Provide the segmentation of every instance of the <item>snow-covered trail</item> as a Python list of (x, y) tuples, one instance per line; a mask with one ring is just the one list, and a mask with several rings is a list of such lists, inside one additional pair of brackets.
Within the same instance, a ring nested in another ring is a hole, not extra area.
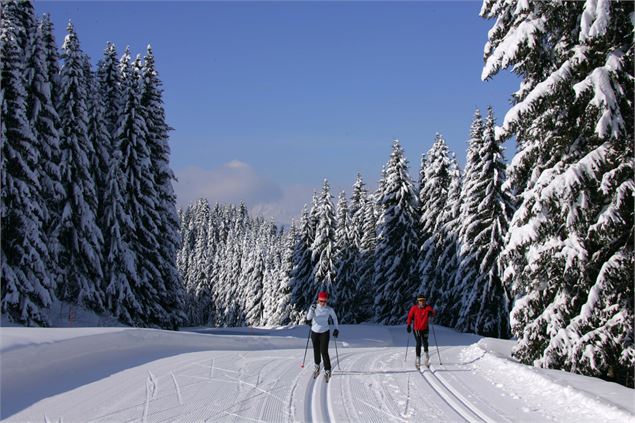
[[(135, 340), (161, 346), (169, 339), (180, 343), (181, 348), (200, 348), (204, 342), (208, 348), (203, 351), (179, 353), (127, 367), (98, 379), (43, 398), (31, 398), (24, 407), (2, 417), (9, 421), (73, 422), (78, 421), (111, 422), (213, 421), (242, 422), (340, 422), (344, 421), (377, 422), (436, 421), (457, 422), (552, 421), (635, 421), (632, 408), (627, 407), (629, 389), (607, 384), (621, 394), (609, 399), (596, 399), (590, 394), (544, 377), (543, 373), (500, 357), (476, 337), (438, 328), (439, 348), (443, 364), (439, 364), (436, 347), (431, 348), (432, 367), (418, 372), (414, 367), (414, 346), (410, 346), (407, 363), (405, 357), (406, 336), (403, 327), (359, 326), (344, 326), (338, 344), (339, 364), (332, 340), (330, 350), (334, 372), (330, 382), (325, 384), (322, 373), (315, 381), (312, 377), (312, 352), (308, 352), (305, 369), (300, 367), (304, 351), (306, 327), (262, 332), (270, 336), (243, 335), (260, 331), (248, 329), (234, 329), (214, 332), (228, 335), (175, 334), (161, 331), (128, 333), (135, 330), (108, 332), (107, 340), (115, 351), (133, 347)], [(62, 380), (38, 380), (38, 373), (27, 369), (9, 369), (5, 366), (20, 353), (33, 357), (36, 350), (45, 353), (66, 351), (65, 345), (76, 349), (83, 345), (99, 345), (104, 333), (64, 339), (15, 343), (5, 338), (7, 328), (3, 328), (2, 367), (15, 377), (21, 372), (24, 384), (63, 384)], [(2, 377), (2, 392), (11, 394), (12, 386)], [(60, 358), (50, 357), (54, 363), (66, 363)], [(80, 353), (72, 361), (78, 362)]]

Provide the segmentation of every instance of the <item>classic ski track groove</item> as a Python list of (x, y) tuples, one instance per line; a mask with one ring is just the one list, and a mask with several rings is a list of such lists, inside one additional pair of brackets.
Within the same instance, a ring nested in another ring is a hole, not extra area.
[(427, 369), (424, 365), (420, 372), (423, 378), (434, 391), (458, 414), (466, 421), (471, 423), (476, 422), (494, 423), (494, 421), (488, 417), (475, 406), (467, 400), (447, 383), (443, 381), (435, 374), (436, 370), (431, 367)]
[[(332, 407), (330, 403), (329, 387), (332, 383), (333, 377), (337, 374), (333, 366), (331, 380), (327, 383), (323, 380), (324, 376), (324, 371), (322, 368), (317, 378), (313, 379), (312, 370), (309, 374), (309, 380), (305, 391), (304, 406), (304, 417), (303, 421), (310, 422), (325, 422), (336, 421), (333, 417)], [(346, 358), (351, 353), (344, 353), (339, 359)], [(332, 360), (332, 365), (338, 360)]]
[[(485, 423), (496, 423), (504, 420), (507, 421), (508, 419), (503, 415), (498, 414), (496, 419), (491, 417), (463, 395), (460, 390), (453, 386), (452, 383), (441, 374), (437, 374), (439, 370), (436, 365), (433, 367), (431, 366), (432, 373), (443, 386), (449, 391), (466, 406), (475, 414), (482, 419)], [(464, 386), (466, 390), (470, 390), (467, 386)]]

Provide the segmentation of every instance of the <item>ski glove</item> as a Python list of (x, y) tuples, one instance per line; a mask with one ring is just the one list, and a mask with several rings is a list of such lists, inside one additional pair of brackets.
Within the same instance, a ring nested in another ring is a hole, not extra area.
[(312, 320), (310, 319), (306, 319), (305, 322), (307, 325), (311, 325), (312, 324)]
[(333, 332), (333, 334), (334, 338), (338, 338), (339, 332), (338, 328), (337, 330), (336, 328)]
[(411, 333), (412, 330), (410, 325), (407, 325), (407, 333)]

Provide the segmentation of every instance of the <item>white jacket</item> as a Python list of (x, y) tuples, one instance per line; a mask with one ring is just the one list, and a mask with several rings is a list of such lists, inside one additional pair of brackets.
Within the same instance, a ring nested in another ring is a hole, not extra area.
[(328, 320), (331, 316), (335, 329), (339, 330), (338, 322), (337, 317), (334, 311), (331, 307), (327, 306), (317, 305), (313, 304), (310, 308), (307, 314), (307, 319), (312, 320), (312, 324), (311, 328), (313, 332), (319, 333), (323, 333), (329, 331), (329, 324)]

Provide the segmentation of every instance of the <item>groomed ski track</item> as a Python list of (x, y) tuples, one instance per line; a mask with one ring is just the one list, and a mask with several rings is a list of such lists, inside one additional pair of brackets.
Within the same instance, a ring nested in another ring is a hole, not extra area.
[[(445, 422), (580, 421), (607, 421), (607, 414), (593, 414), (595, 405), (591, 404), (577, 416), (568, 415), (567, 404), (549, 404), (549, 398), (525, 397), (513, 387), (502, 386), (496, 367), (501, 364), (471, 342), (475, 339), (461, 333), (445, 340), (441, 329), (440, 344), (441, 366), (436, 348), (431, 347), (431, 367), (414, 368), (414, 347), (410, 345), (406, 362), (405, 353), (406, 336), (396, 329), (379, 327), (366, 329), (348, 328), (349, 332), (358, 331), (347, 342), (345, 337), (339, 341), (339, 363), (332, 340), (330, 351), (334, 376), (325, 384), (323, 368), (317, 379), (313, 379), (313, 358), (310, 345), (304, 368), (300, 367), (304, 350), (306, 328), (294, 328), (290, 337), (284, 332), (275, 336), (238, 335), (227, 330), (224, 335), (179, 334), (183, 346), (189, 337), (194, 337), (201, 351), (175, 354), (132, 366), (106, 375), (99, 375), (90, 383), (83, 382), (53, 395), (33, 399), (31, 404), (1, 418), (10, 421), (72, 422), (76, 421), (111, 422), (366, 422), (372, 423), (426, 421)], [(63, 346), (66, 341), (75, 349), (78, 345), (75, 339), (18, 348), (3, 353), (3, 394), (11, 401), (12, 381), (25, 380), (35, 386), (45, 377), (50, 381), (48, 370), (40, 374), (17, 365), (48, 357), (51, 351), (67, 351)], [(108, 337), (88, 337), (90, 344), (101, 350), (105, 348), (98, 341), (105, 339), (114, 352), (125, 347), (117, 342), (119, 334)], [(90, 361), (83, 369), (81, 355), (67, 358), (79, 375), (96, 364)], [(143, 342), (161, 343), (162, 332), (144, 333)], [(616, 409), (614, 421), (635, 421), (627, 411)], [(58, 358), (55, 364), (67, 369), (64, 359)], [(127, 332), (125, 342), (135, 340)], [(173, 342), (173, 335), (168, 334), (166, 340)], [(265, 345), (268, 349), (256, 349), (257, 345)], [(574, 405), (580, 409), (583, 398)]]

